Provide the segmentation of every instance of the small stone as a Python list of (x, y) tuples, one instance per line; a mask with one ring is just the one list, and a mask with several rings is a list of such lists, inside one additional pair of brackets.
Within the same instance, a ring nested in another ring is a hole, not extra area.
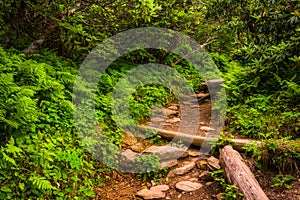
[(167, 123), (172, 123), (170, 124), (176, 123), (181, 121), (181, 119), (176, 117), (169, 119), (166, 120)]
[(214, 131), (215, 129), (205, 126), (202, 126), (200, 129), (200, 130), (205, 131)]
[(124, 137), (122, 141), (123, 143), (130, 146), (136, 144), (138, 142), (136, 137), (130, 132), (125, 132), (123, 133)]
[(150, 190), (152, 189), (148, 190), (150, 189), (143, 189), (137, 192), (137, 196), (139, 196), (143, 198), (144, 199), (161, 199), (165, 198), (166, 195), (165, 192), (158, 190), (154, 189)]
[(179, 112), (174, 110), (168, 109), (164, 109), (164, 113), (168, 116), (169, 115), (177, 115), (178, 113)]
[(205, 171), (201, 172), (201, 174), (199, 176), (200, 179), (204, 181), (212, 181), (215, 179), (210, 175), (212, 174), (208, 171)]
[(208, 164), (206, 160), (201, 160), (196, 163), (196, 164), (199, 169), (201, 169), (205, 170), (207, 168), (207, 164)]
[(152, 119), (151, 117), (151, 122), (154, 123), (161, 122), (165, 122), (165, 119), (160, 117), (153, 117)]
[(130, 149), (128, 149), (126, 150), (120, 154), (124, 162), (127, 163), (127, 162), (129, 163), (133, 163), (135, 162), (135, 158), (139, 155), (138, 154), (134, 152)]
[(134, 152), (138, 152), (139, 153), (143, 151), (145, 147), (142, 143), (137, 143), (135, 144), (130, 147)]
[(181, 175), (185, 174), (191, 170), (195, 167), (195, 163), (193, 162), (184, 162), (182, 167), (176, 168), (175, 170), (175, 174), (177, 175)]
[(161, 162), (160, 166), (158, 167), (161, 169), (167, 167), (167, 168), (171, 168), (177, 165), (178, 163), (178, 161), (176, 160), (167, 160), (169, 161), (165, 161)]
[(221, 167), (219, 163), (219, 160), (216, 158), (212, 156), (207, 159), (208, 165), (211, 170), (217, 170), (221, 169)]
[(202, 186), (202, 184), (200, 183), (188, 181), (183, 181), (179, 182), (174, 186), (178, 189), (185, 192), (189, 192), (197, 190), (201, 188)]
[(188, 152), (189, 156), (195, 157), (200, 156), (200, 150), (198, 149), (189, 149)]
[(155, 186), (149, 189), (152, 190), (158, 190), (164, 192), (169, 190), (169, 186), (167, 185), (159, 185)]
[(156, 185), (158, 186), (154, 186), (149, 189), (144, 189), (142, 190), (137, 193), (137, 196), (139, 196), (145, 199), (160, 199), (165, 198), (166, 194), (164, 192), (168, 190), (169, 190), (169, 186), (167, 185)]
[(141, 153), (146, 154), (154, 154), (158, 156), (159, 156), (162, 161), (165, 160), (173, 160), (179, 158), (184, 155), (185, 151), (185, 149), (176, 147), (174, 146), (166, 145), (164, 146), (152, 146), (146, 149)]
[(178, 107), (174, 105), (172, 105), (168, 107), (168, 109), (176, 111), (178, 110)]

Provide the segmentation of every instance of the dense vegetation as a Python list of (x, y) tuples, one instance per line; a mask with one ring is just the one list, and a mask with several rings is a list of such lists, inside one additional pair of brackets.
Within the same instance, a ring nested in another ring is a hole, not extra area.
[[(300, 154), (292, 149), (279, 149), (279, 143), (273, 139), (296, 140), (300, 139), (300, 22), (300, 2), (297, 0), (283, 1), (204, 0), (199, 2), (189, 1), (118, 0), (110, 1), (53, 1), (5, 0), (0, 3), (0, 38), (1, 42), (0, 57), (0, 199), (84, 199), (95, 196), (93, 187), (102, 183), (101, 172), (106, 169), (86, 150), (76, 131), (72, 114), (73, 110), (72, 100), (73, 86), (77, 71), (86, 55), (103, 40), (122, 31), (133, 28), (150, 26), (167, 28), (183, 32), (201, 43), (216, 36), (216, 41), (206, 47), (220, 70), (225, 81), (228, 105), (226, 130), (243, 137), (267, 141), (267, 146), (263, 149), (248, 147), (261, 162), (265, 163), (264, 154), (273, 153), (265, 167), (272, 165), (283, 171), (298, 165)], [(141, 49), (120, 57), (108, 69), (99, 82), (95, 105), (100, 126), (113, 143), (119, 146), (122, 140), (122, 130), (116, 126), (111, 116), (111, 99), (112, 91), (119, 78), (135, 66), (150, 62), (171, 65), (180, 58), (177, 55), (157, 49)], [(131, 114), (134, 120), (141, 121), (148, 117), (148, 111), (155, 104), (167, 105), (177, 100), (167, 88), (155, 85), (147, 85), (135, 92), (131, 100)], [(175, 69), (189, 80), (196, 92), (199, 88), (199, 84), (203, 81), (201, 75), (184, 59), (176, 65)]]

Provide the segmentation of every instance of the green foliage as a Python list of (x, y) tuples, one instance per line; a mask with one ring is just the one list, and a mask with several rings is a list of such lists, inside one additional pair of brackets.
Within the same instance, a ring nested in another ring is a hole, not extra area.
[[(119, 109), (119, 114), (130, 112), (130, 117), (122, 115), (122, 126), (125, 127), (134, 121), (135, 125), (148, 119), (151, 117), (151, 109), (158, 107), (166, 107), (171, 103), (177, 102), (177, 94), (170, 87), (157, 84), (146, 84), (136, 89), (132, 88), (131, 84), (127, 83), (123, 76), (132, 69), (140, 64), (150, 63), (160, 63), (171, 66), (173, 62), (179, 59), (178, 56), (161, 50), (151, 49), (141, 49), (122, 56), (113, 62), (106, 70), (99, 81), (98, 87), (96, 93), (95, 104), (98, 120), (104, 133), (105, 133), (114, 144), (121, 145), (121, 134), (122, 130), (117, 126), (112, 111), (112, 104), (111, 106), (112, 98)], [(197, 91), (200, 83), (203, 79), (197, 70), (190, 63), (183, 61), (174, 67), (177, 72), (184, 76), (194, 90)], [(123, 100), (119, 97), (114, 99), (113, 98), (114, 91), (117, 96), (123, 94), (131, 94), (129, 101), (129, 110), (122, 110), (126, 107), (122, 106), (127, 99)], [(143, 79), (149, 79), (150, 82), (155, 78), (160, 81), (161, 76), (158, 72), (150, 71), (154, 74), (157, 73), (157, 77), (143, 77)], [(116, 84), (120, 84), (120, 79), (122, 79), (122, 85), (121, 89), (117, 90), (116, 88)], [(131, 78), (131, 81), (139, 82), (140, 77)], [(183, 88), (179, 88), (177, 92), (183, 90)]]
[(257, 161), (256, 166), (261, 169), (273, 168), (285, 172), (290, 172), (298, 169), (300, 153), (295, 150), (300, 146), (297, 140), (293, 142), (289, 142), (289, 138), (285, 138), (280, 141), (278, 140), (263, 140), (264, 146), (258, 146), (254, 144), (243, 147), (247, 152), (251, 152), (252, 157)]
[(145, 173), (149, 173), (154, 170), (158, 170), (157, 169), (160, 164), (160, 159), (157, 155), (153, 154), (149, 154), (151, 155), (146, 155), (140, 156), (136, 158), (136, 162), (138, 170)]
[(95, 174), (95, 169), (96, 163), (84, 147), (80, 139), (75, 132), (72, 113), (71, 92), (76, 70), (72, 69), (73, 63), (65, 61), (51, 53), (44, 52), (45, 55), (39, 54), (32, 55), (31, 59), (26, 59), (22, 56), (7, 52), (0, 48), (1, 60), (0, 59), (1, 70), (1, 82), (0, 86), (1, 94), (0, 102), (1, 112), (0, 124), (1, 136), (0, 159), (0, 199), (7, 199), (84, 199), (95, 196), (92, 187), (96, 184), (101, 184), (102, 181), (99, 174)]
[(283, 187), (287, 189), (292, 189), (292, 187), (293, 186), (289, 185), (289, 182), (296, 180), (296, 178), (291, 175), (282, 175), (278, 174), (270, 181), (272, 181), (275, 187)]
[[(0, 124), (1, 136), (9, 138), (8, 133), (17, 136), (23, 136), (29, 133), (33, 133), (40, 129), (51, 132), (58, 130), (65, 130), (70, 129), (70, 124), (72, 124), (72, 119), (71, 114), (72, 106), (69, 99), (70, 93), (65, 86), (66, 84), (70, 88), (74, 78), (74, 75), (65, 71), (60, 71), (57, 69), (64, 70), (61, 66), (53, 67), (44, 63), (38, 63), (34, 60), (29, 59), (27, 60), (22, 57), (15, 54), (6, 53), (3, 49), (0, 49), (2, 55), (2, 59), (0, 63), (1, 67), (0, 90), (1, 90), (0, 107)], [(6, 142), (5, 138), (2, 142)]]
[[(281, 68), (282, 69), (281, 65), (285, 65), (277, 58), (268, 61), (268, 69), (262, 69), (265, 65), (260, 62), (266, 58), (266, 55), (261, 55), (259, 63), (254, 63), (256, 67), (249, 65), (242, 66), (240, 63), (232, 60), (226, 56), (217, 54), (213, 54), (213, 58), (216, 62), (223, 72), (223, 76), (225, 80), (225, 87), (227, 91), (227, 100), (229, 107), (227, 110), (227, 120), (226, 129), (233, 134), (248, 138), (263, 140), (265, 144), (263, 148), (252, 146), (246, 148), (253, 153), (255, 158), (257, 158), (259, 167), (275, 166), (280, 170), (284, 170), (297, 168), (297, 160), (299, 156), (297, 152), (279, 147), (286, 144), (274, 141), (277, 139), (289, 140), (295, 140), (299, 138), (299, 122), (300, 118), (299, 107), (299, 101), (297, 95), (299, 82), (298, 77), (300, 73), (296, 69), (297, 65), (290, 63), (292, 73), (286, 71), (277, 75), (271, 71)], [(286, 80), (281, 79), (282, 75), (293, 77)], [(270, 53), (270, 51), (266, 51), (264, 54)], [(257, 50), (252, 52), (255, 53), (261, 50)], [(278, 55), (277, 51), (274, 55)], [(284, 62), (290, 62), (285, 60)]]
[(228, 125), (233, 132), (239, 132), (243, 136), (250, 138), (265, 139), (269, 139), (282, 138), (290, 136), (294, 138), (299, 137), (299, 112), (296, 110), (292, 110), (287, 112), (283, 112), (282, 109), (273, 98), (275, 96), (265, 96), (260, 95), (249, 98), (243, 105), (239, 105), (232, 106), (229, 110), (229, 115)]
[[(0, 175), (0, 199), (56, 199), (72, 198), (83, 199), (95, 196), (91, 188), (101, 179), (94, 174), (96, 163), (90, 157), (76, 134), (72, 114), (73, 106), (71, 102), (74, 79), (78, 65), (67, 58), (79, 61), (94, 47), (103, 40), (122, 31), (134, 28), (151, 26), (168, 28), (188, 34), (200, 42), (204, 42), (209, 37), (218, 35), (218, 40), (207, 48), (211, 51), (210, 55), (218, 66), (225, 80), (226, 96), (229, 106), (227, 118), (227, 130), (243, 137), (260, 139), (265, 142), (264, 148), (252, 146), (246, 147), (262, 164), (266, 162), (282, 169), (292, 165), (296, 170), (299, 154), (293, 149), (282, 148), (286, 139), (298, 139), (300, 131), (300, 70), (299, 66), (300, 60), (299, 47), (300, 43), (299, 12), (300, 5), (298, 0), (284, 1), (205, 0), (199, 3), (192, 1), (161, 0), (101, 1), (96, 2), (70, 1), (66, 2), (54, 1), (5, 0), (0, 3), (1, 45), (10, 51), (0, 50)], [(122, 56), (111, 64), (99, 82), (96, 94), (95, 106), (100, 128), (114, 145), (105, 150), (102, 144), (108, 141), (98, 141), (97, 149), (104, 149), (103, 155), (117, 151), (121, 145), (122, 131), (116, 124), (112, 111), (112, 95), (117, 83), (128, 71), (141, 64), (150, 63), (160, 63), (173, 67), (189, 81), (194, 91), (199, 91), (199, 84), (204, 80), (195, 68), (184, 60), (173, 66), (171, 65), (180, 58), (171, 52), (153, 49), (141, 49)], [(129, 113), (135, 122), (142, 121), (150, 117), (149, 111), (154, 107), (165, 106), (177, 101), (176, 94), (168, 88), (155, 84), (143, 86), (131, 93)], [(150, 156), (137, 161), (148, 166), (146, 176), (161, 176), (162, 172), (148, 172), (158, 164), (156, 159)], [(226, 191), (226, 199), (238, 198), (235, 187), (226, 184), (224, 180), (218, 179)], [(32, 42), (36, 42), (38, 51), (26, 58), (15, 49), (22, 50), (29, 46)], [(90, 95), (84, 84), (79, 89), (82, 95)], [(282, 187), (288, 179), (277, 177), (276, 181)], [(218, 142), (220, 146), (231, 142), (225, 137)], [(92, 116), (88, 113), (84, 116), (83, 125)], [(88, 134), (94, 134), (89, 127), (82, 126)], [(110, 164), (116, 160), (114, 156), (106, 158)], [(154, 137), (153, 142), (161, 142), (159, 137)], [(65, 58), (57, 57), (57, 53)], [(284, 139), (277, 143), (276, 139)], [(292, 146), (297, 147), (296, 141)]]
[(218, 170), (211, 172), (212, 177), (213, 175), (214, 180), (218, 182), (223, 188), (224, 189), (224, 193), (220, 193), (223, 194), (223, 198), (226, 200), (238, 199), (242, 199), (243, 196), (245, 196), (241, 193), (240, 192), (238, 187), (234, 185), (228, 184), (226, 182), (224, 178), (222, 177), (220, 177), (224, 174), (224, 170), (222, 169), (220, 170)]
[(137, 176), (137, 177), (142, 179), (146, 181), (147, 180), (153, 180), (158, 183), (160, 182), (162, 178), (166, 176), (168, 174), (169, 170), (168, 168), (164, 168), (160, 169), (158, 168), (160, 164), (160, 159), (157, 155), (153, 154), (148, 154), (150, 155), (144, 155), (136, 158), (136, 165), (139, 172)]
[(174, 0), (168, 1), (138, 0), (134, 0), (126, 1), (122, 0), (112, 1), (101, 0), (96, 2), (92, 1), (88, 2), (79, 1), (65, 2), (58, 1), (34, 2), (27, 0), (19, 0), (14, 2), (10, 0), (4, 0), (0, 5), (0, 19), (3, 25), (3, 31), (0, 32), (0, 37), (4, 46), (8, 47), (12, 46), (20, 50), (24, 49), (34, 41), (44, 36), (43, 40), (39, 45), (45, 48), (54, 49), (62, 56), (80, 59), (87, 54), (90, 49), (105, 39), (119, 32), (133, 28), (150, 26), (155, 27), (163, 27), (181, 31), (185, 33), (194, 35), (198, 39), (204, 40), (202, 37), (208, 33), (203, 28), (210, 29), (210, 26), (204, 22), (204, 7), (200, 4), (195, 4), (191, 1), (178, 1)]
[[(25, 136), (23, 140), (18, 140), (17, 144), (12, 137), (6, 147), (1, 147), (0, 166), (0, 173), (2, 178), (0, 180), (2, 187), (0, 195), (3, 199), (16, 198), (66, 198), (87, 198), (87, 194), (92, 195), (91, 190), (92, 185), (96, 183), (91, 180), (101, 181), (100, 177), (95, 177), (93, 165), (94, 161), (90, 159), (80, 140), (69, 133), (68, 135), (52, 134), (42, 134)], [(9, 194), (2, 188), (10, 188)], [(83, 187), (86, 189), (78, 190)]]

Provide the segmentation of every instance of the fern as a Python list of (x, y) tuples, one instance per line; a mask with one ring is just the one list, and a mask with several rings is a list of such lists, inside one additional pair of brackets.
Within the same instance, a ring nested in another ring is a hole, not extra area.
[(29, 181), (31, 181), (33, 185), (37, 186), (39, 188), (37, 189), (44, 190), (56, 190), (57, 188), (53, 186), (52, 185), (50, 182), (43, 177), (39, 176), (31, 176), (29, 179)]
[(22, 152), (22, 149), (18, 147), (15, 146), (15, 141), (13, 137), (11, 137), (9, 142), (6, 146), (7, 148), (5, 150), (6, 152), (11, 153), (18, 153)]
[(3, 152), (2, 153), (4, 160), (16, 166), (17, 166), (15, 160), (7, 155)]

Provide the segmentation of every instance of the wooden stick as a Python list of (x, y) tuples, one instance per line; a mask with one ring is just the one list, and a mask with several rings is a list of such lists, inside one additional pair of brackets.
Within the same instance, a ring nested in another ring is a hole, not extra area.
[(238, 152), (234, 150), (231, 146), (225, 146), (221, 152), (220, 157), (220, 163), (223, 168), (224, 168), (226, 177), (229, 183), (238, 186), (242, 193), (243, 193), (246, 200), (269, 200), (269, 199), (264, 192), (256, 179), (249, 168), (244, 162), (242, 158)]

